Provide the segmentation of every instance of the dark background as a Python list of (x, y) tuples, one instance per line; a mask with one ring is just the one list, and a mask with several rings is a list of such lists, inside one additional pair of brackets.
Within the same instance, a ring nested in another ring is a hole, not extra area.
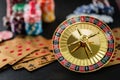
[[(27, 70), (23, 69), (22, 69), (15, 71), (10, 67), (6, 69), (0, 71), (0, 80), (120, 80), (120, 65), (116, 65), (108, 67), (103, 68), (95, 72), (89, 73), (83, 73), (85, 74), (73, 72), (68, 70), (62, 66), (56, 61), (46, 66), (36, 70), (32, 72), (28, 72)], [(76, 8), (76, 7), (84, 4), (88, 5), (87, 4), (91, 3), (91, 0), (55, 0), (55, 4), (56, 6), (55, 10), (56, 16), (56, 20), (52, 23), (43, 23), (43, 31), (42, 35), (47, 38), (50, 39), (51, 39), (54, 31), (59, 24), (64, 20), (67, 15), (73, 12)], [(107, 24), (112, 28), (119, 27), (120, 27), (120, 11), (119, 11), (117, 6), (115, 2), (115, 0), (109, 0), (111, 5), (114, 6), (115, 10), (115, 12), (113, 16), (114, 20), (114, 23)], [(5, 16), (6, 11), (6, 5), (5, 0), (0, 0), (0, 30), (2, 30), (4, 29), (2, 25), (2, 17)]]

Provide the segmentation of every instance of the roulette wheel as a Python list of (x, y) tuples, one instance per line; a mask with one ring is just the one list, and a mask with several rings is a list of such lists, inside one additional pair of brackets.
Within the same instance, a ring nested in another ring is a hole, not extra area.
[(54, 53), (57, 59), (60, 63), (62, 65), (66, 68), (72, 71), (83, 73), (86, 73), (95, 71), (100, 69), (106, 65), (110, 60), (113, 54), (115, 47), (114, 41), (114, 37), (112, 32), (108, 25), (98, 19), (94, 18), (95, 17), (85, 16), (77, 16), (79, 17), (74, 17), (66, 20), (64, 21), (58, 26), (53, 35), (53, 45)]

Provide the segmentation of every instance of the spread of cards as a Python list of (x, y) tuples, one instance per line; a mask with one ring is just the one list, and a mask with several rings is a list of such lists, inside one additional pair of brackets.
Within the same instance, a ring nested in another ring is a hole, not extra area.
[(23, 68), (27, 69), (28, 71), (32, 71), (37, 69), (50, 63), (56, 60), (54, 55), (52, 51), (52, 45), (51, 40), (47, 40), (47, 39), (41, 36), (34, 36), (36, 37), (28, 36), (16, 36), (15, 38), (10, 40), (6, 41), (0, 43), (0, 69), (5, 68), (3, 67), (9, 66), (11, 65), (14, 70), (17, 70)]
[(105, 66), (111, 66), (116, 64), (120, 64), (120, 27), (112, 29), (115, 39), (115, 50), (114, 54), (112, 58), (108, 64)]

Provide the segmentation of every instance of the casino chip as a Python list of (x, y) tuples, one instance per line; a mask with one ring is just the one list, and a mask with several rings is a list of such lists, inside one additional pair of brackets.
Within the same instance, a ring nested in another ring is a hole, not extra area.
[(113, 15), (114, 11), (114, 8), (111, 6), (107, 7), (109, 6), (105, 6), (102, 4), (97, 5), (91, 4), (87, 5), (83, 5), (79, 7), (76, 8), (73, 12), (74, 14), (78, 14), (83, 13), (89, 14), (93, 13), (100, 14)]
[(90, 14), (82, 13), (80, 14), (70, 14), (67, 16), (66, 17), (67, 19), (78, 16), (89, 16), (97, 18), (106, 23), (112, 23), (113, 22), (113, 18), (112, 17), (108, 15), (104, 15), (103, 13), (103, 15), (95, 14)]
[(0, 42), (10, 39), (13, 37), (13, 33), (9, 31), (1, 31), (0, 34)]
[(76, 14), (85, 13), (89, 14), (92, 13), (98, 13), (98, 8), (92, 4), (88, 4), (90, 5), (83, 5), (79, 7), (76, 8), (73, 13)]
[(114, 12), (114, 8), (112, 7), (104, 7), (101, 11), (103, 12), (101, 13), (108, 15), (112, 15)]
[(69, 18), (77, 16), (91, 16), (99, 19), (106, 23), (112, 23), (113, 21), (113, 20), (112, 16), (114, 12), (114, 8), (111, 6), (107, 6), (102, 3), (98, 3), (96, 4), (92, 3), (87, 5), (83, 5), (79, 7), (78, 7), (74, 10), (72, 14), (70, 14), (67, 16), (65, 17), (68, 18)]

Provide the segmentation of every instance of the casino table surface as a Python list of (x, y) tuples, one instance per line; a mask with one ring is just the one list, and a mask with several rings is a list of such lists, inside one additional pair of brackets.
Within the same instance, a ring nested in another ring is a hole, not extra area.
[[(105, 67), (97, 71), (90, 73), (78, 73), (70, 71), (62, 66), (60, 65), (58, 61), (56, 61), (48, 65), (38, 69), (32, 72), (28, 72), (27, 70), (23, 69), (22, 69), (15, 71), (10, 66), (7, 68), (3, 70), (0, 70), (0, 80), (120, 80), (120, 64), (108, 67)], [(85, 4), (87, 5), (88, 4), (92, 1), (90, 0), (55, 0), (55, 8), (56, 20), (54, 22), (50, 23), (43, 23), (43, 31), (42, 35), (47, 38), (50, 39), (51, 39), (54, 32), (57, 26), (64, 20), (65, 20), (67, 15), (73, 12), (74, 9), (78, 6)], [(108, 24), (111, 28), (120, 27), (120, 11), (119, 11), (116, 3), (115, 0), (109, 0), (111, 5), (114, 6), (115, 12), (113, 16), (115, 22)], [(0, 30), (4, 30), (5, 29), (2, 24), (2, 17), (5, 16), (6, 10), (5, 12), (6, 6), (5, 0), (0, 0)]]

